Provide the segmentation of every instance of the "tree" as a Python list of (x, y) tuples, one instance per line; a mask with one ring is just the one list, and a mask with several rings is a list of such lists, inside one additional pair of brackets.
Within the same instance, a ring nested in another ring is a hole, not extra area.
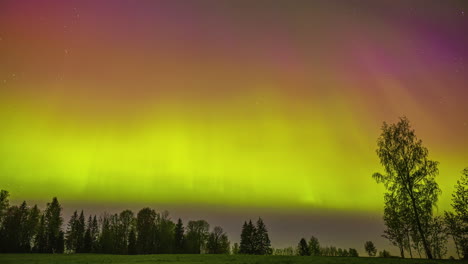
[(9, 207), (4, 217), (4, 222), (0, 233), (1, 243), (2, 247), (1, 248), (3, 252), (8, 253), (15, 253), (28, 252), (30, 242), (27, 235), (26, 224), (28, 216), (28, 209), (25, 201), (19, 206), (13, 206)]
[(59, 253), (63, 252), (64, 244), (63, 245), (64, 239), (64, 235), (61, 230), (62, 222), (63, 224), (63, 219), (61, 215), (62, 208), (59, 203), (56, 197), (54, 197), (51, 203), (48, 203), (45, 212), (45, 228), (46, 242), (45, 253)]
[(308, 245), (305, 239), (303, 238), (302, 238), (299, 243), (298, 246), (298, 254), (301, 256), (310, 256), (310, 250)]
[(429, 224), (427, 235), (428, 242), (430, 245), (434, 258), (439, 259), (443, 258), (447, 252), (447, 246), (446, 246), (448, 238), (447, 231), (446, 227), (445, 227), (443, 218), (439, 216), (432, 218)]
[(91, 234), (91, 230), (92, 220), (91, 216), (89, 216), (84, 237), (84, 248), (83, 252), (85, 253), (89, 253), (92, 251), (93, 243), (92, 237)]
[(137, 254), (136, 238), (136, 234), (134, 229), (133, 228), (130, 232), (129, 237), (128, 249), (128, 253), (129, 255), (133, 255)]
[(207, 253), (212, 254), (228, 254), (230, 250), (230, 243), (226, 234), (221, 227), (218, 226), (217, 225), (209, 235), (207, 241), (206, 247), (207, 249)]
[(0, 193), (0, 229), (2, 228), (4, 217), (9, 207), (9, 192), (5, 190), (1, 190)]
[(40, 218), (39, 223), (37, 234), (35, 238), (35, 247), (33, 251), (39, 253), (46, 253), (47, 241), (46, 231), (45, 220), (45, 216), (43, 213)]
[(395, 246), (399, 248), (401, 257), (404, 258), (405, 257), (404, 250), (409, 247), (410, 242), (408, 236), (408, 225), (411, 225), (412, 222), (409, 217), (409, 211), (405, 201), (400, 201), (395, 197), (393, 193), (386, 193), (384, 196), (385, 205), (384, 208), (384, 221), (386, 228), (382, 237), (386, 238)]
[(77, 246), (77, 231), (78, 219), (78, 215), (77, 211), (74, 211), (68, 223), (68, 225), (65, 238), (66, 236), (65, 242), (67, 250), (71, 251), (76, 252)]
[(310, 255), (315, 256), (319, 256), (321, 254), (320, 245), (320, 244), (317, 238), (313, 236), (312, 236), (309, 241), (308, 245), (309, 247)]
[(388, 258), (392, 257), (390, 253), (391, 252), (389, 252), (385, 250), (379, 252), (379, 257), (382, 258)]
[(370, 257), (372, 257), (376, 255), (377, 251), (377, 250), (373, 242), (371, 241), (366, 241), (364, 246), (365, 250)]
[(428, 159), (428, 149), (422, 146), (422, 141), (417, 138), (414, 131), (411, 127), (409, 121), (406, 117), (402, 117), (398, 123), (389, 125), (384, 122), (381, 134), (377, 141), (378, 145), (377, 153), (381, 163), (385, 170), (385, 174), (376, 173), (372, 176), (379, 183), (383, 183), (389, 193), (392, 193), (398, 201), (403, 201), (408, 198), (411, 215), (417, 229), (426, 254), (429, 259), (433, 258), (430, 247), (425, 234), (424, 226), (432, 214), (432, 209), (437, 203), (440, 190), (435, 180), (435, 178), (438, 173), (438, 162)]
[(157, 213), (153, 210), (149, 208), (143, 208), (138, 212), (137, 217), (137, 221), (136, 228), (138, 236), (137, 237), (137, 247), (138, 253), (143, 254), (148, 254), (155, 253), (155, 239), (154, 237), (156, 232), (156, 228), (155, 224), (157, 216)]
[(256, 228), (256, 232), (254, 234), (254, 253), (258, 255), (264, 255), (271, 254), (272, 252), (271, 244), (266, 227), (262, 219), (260, 217), (257, 222)]
[(114, 251), (119, 254), (128, 254), (128, 248), (130, 232), (134, 229), (135, 224), (135, 220), (134, 213), (129, 210), (123, 210), (119, 215), (114, 217), (113, 229), (115, 240), (116, 240), (114, 245), (115, 247)]
[(244, 223), (242, 228), (240, 245), (239, 252), (241, 254), (254, 254), (255, 250), (255, 239), (256, 229), (251, 220), (249, 220), (249, 223), (245, 222)]
[(238, 243), (234, 243), (233, 247), (232, 248), (232, 254), (235, 255), (239, 254), (239, 245)]
[(353, 257), (359, 257), (359, 255), (356, 249), (353, 248), (349, 248), (348, 256)]
[(462, 175), (455, 186), (455, 191), (452, 195), (452, 206), (455, 214), (452, 214), (453, 222), (450, 230), (455, 237), (458, 241), (458, 245), (464, 259), (468, 259), (468, 168), (466, 168), (462, 171)]
[(77, 243), (76, 252), (79, 253), (83, 253), (84, 249), (84, 245), (85, 227), (85, 220), (84, 213), (82, 210), (81, 212), (77, 222)]
[(174, 246), (175, 230), (175, 226), (174, 222), (170, 219), (168, 211), (163, 211), (157, 219), (156, 228), (156, 243), (157, 253), (166, 254), (173, 253)]
[(184, 253), (185, 248), (185, 244), (184, 227), (181, 219), (179, 218), (177, 223), (175, 227), (174, 234), (174, 247), (175, 253), (181, 254), (179, 253)]
[(445, 212), (444, 219), (447, 230), (447, 235), (449, 235), (453, 239), (456, 251), (458, 258), (461, 258), (462, 243), (462, 239), (460, 227), (462, 226), (462, 224), (459, 217), (457, 216), (452, 212)]
[(91, 226), (90, 230), (92, 243), (91, 242), (92, 247), (91, 248), (91, 252), (95, 252), (94, 253), (98, 252), (100, 247), (99, 242), (99, 227), (96, 215), (94, 215)]
[(187, 243), (187, 253), (192, 254), (200, 254), (204, 248), (208, 237), (209, 225), (205, 220), (199, 220), (197, 221), (189, 221), (187, 225), (187, 237), (186, 235)]
[(38, 232), (39, 224), (41, 213), (40, 209), (35, 205), (30, 209), (29, 210), (27, 220), (25, 227), (26, 232), (25, 234), (26, 238), (25, 239), (26, 247), (25, 252), (30, 252), (32, 251), (34, 246), (34, 242)]
[(105, 214), (100, 218), (101, 230), (99, 238), (99, 248), (97, 253), (102, 253), (109, 254), (114, 253), (114, 241), (113, 234), (110, 221), (110, 216), (107, 214)]

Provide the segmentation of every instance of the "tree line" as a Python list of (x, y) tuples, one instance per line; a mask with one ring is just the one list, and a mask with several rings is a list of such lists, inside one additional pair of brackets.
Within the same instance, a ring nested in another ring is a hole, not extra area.
[(118, 254), (169, 254), (173, 253), (194, 254), (206, 253), (211, 254), (228, 254), (230, 250), (230, 243), (227, 235), (220, 226), (215, 226), (210, 233), (210, 226), (205, 220), (189, 221), (185, 227), (181, 219), (175, 223), (170, 219), (167, 211), (159, 213), (149, 208), (143, 208), (135, 215), (131, 210), (125, 210), (118, 214), (104, 214), (99, 217), (90, 215), (86, 218), (84, 212), (75, 211), (68, 222), (65, 230), (61, 229), (64, 223), (62, 215), (62, 208), (57, 199), (53, 198), (52, 202), (47, 204), (46, 208), (42, 213), (36, 204), (29, 208), (25, 201), (19, 206), (9, 206), (9, 193), (3, 189), (0, 193), (0, 253), (95, 253)]
[(325, 247), (321, 247), (319, 241), (316, 237), (312, 236), (307, 242), (305, 238), (303, 238), (300, 240), (297, 247), (296, 254), (302, 256), (328, 256), (351, 257), (359, 257), (357, 250), (353, 248), (349, 248), (349, 250), (345, 249), (337, 248), (333, 246)]
[[(0, 194), (0, 253), (80, 253), (135, 254), (227, 254), (231, 253), (231, 246), (227, 235), (221, 227), (217, 226), (210, 231), (210, 225), (204, 220), (188, 221), (186, 227), (180, 219), (173, 223), (167, 211), (159, 213), (150, 208), (143, 208), (136, 215), (130, 210), (125, 210), (117, 214), (109, 214), (105, 213), (100, 216), (92, 215), (86, 217), (83, 211), (74, 211), (63, 230), (64, 220), (62, 216), (62, 207), (57, 198), (53, 198), (52, 202), (48, 203), (45, 210), (41, 211), (36, 204), (30, 208), (25, 201), (20, 206), (10, 205), (8, 191), (2, 190)], [(263, 255), (272, 253), (268, 232), (263, 220), (259, 218), (256, 225), (245, 222), (242, 231), (240, 247), (236, 242), (232, 249), (233, 254), (252, 254)]]
[(402, 258), (407, 254), (411, 257), (443, 258), (447, 251), (447, 242), (450, 236), (454, 241), (458, 257), (468, 259), (468, 168), (463, 169), (460, 180), (456, 182), (455, 191), (452, 195), (452, 212), (447, 212), (442, 216), (435, 216), (434, 212), (441, 190), (436, 181), (436, 177), (439, 173), (438, 167), (439, 162), (429, 159), (429, 150), (422, 145), (422, 140), (418, 139), (407, 118), (402, 116), (396, 124), (388, 124), (384, 122), (377, 143), (378, 147), (376, 151), (385, 173), (374, 173), (373, 177), (378, 183), (382, 183), (386, 189), (384, 196), (384, 220), (386, 227), (382, 236), (388, 239), (394, 246), (398, 247)]

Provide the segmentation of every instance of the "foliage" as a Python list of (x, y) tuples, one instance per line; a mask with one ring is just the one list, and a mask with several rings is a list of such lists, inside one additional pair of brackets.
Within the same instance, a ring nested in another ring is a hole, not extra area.
[(209, 224), (204, 220), (198, 220), (196, 221), (189, 221), (187, 225), (187, 233), (186, 237), (187, 245), (187, 249), (186, 253), (193, 254), (200, 254), (205, 248), (207, 240), (209, 233)]
[(392, 257), (390, 253), (391, 252), (389, 252), (385, 250), (381, 251), (380, 251), (378, 255), (380, 258), (388, 258)]
[(302, 238), (299, 243), (298, 246), (298, 255), (303, 256), (310, 256), (310, 250), (308, 245), (305, 239), (303, 238)]
[(310, 253), (310, 255), (315, 256), (319, 256), (321, 255), (320, 244), (317, 238), (313, 236), (309, 239), (308, 245)]
[(371, 241), (366, 241), (364, 246), (365, 250), (370, 257), (372, 257), (376, 255), (377, 251), (377, 250), (373, 242)]
[(250, 219), (248, 223), (244, 222), (242, 229), (239, 253), (242, 254), (247, 254), (266, 255), (274, 253), (272, 247), (271, 249), (271, 244), (266, 226), (261, 218), (259, 218), (255, 227)]
[(217, 226), (213, 229), (213, 231), (208, 236), (206, 248), (207, 248), (207, 253), (212, 254), (229, 254), (230, 252), (230, 243), (226, 234), (221, 227)]
[[(407, 226), (413, 226), (417, 232), (426, 254), (429, 259), (433, 258), (429, 243), (426, 237), (426, 229), (432, 216), (432, 209), (437, 203), (440, 190), (435, 180), (435, 178), (438, 173), (438, 162), (428, 159), (428, 150), (422, 145), (422, 141), (416, 137), (415, 133), (406, 117), (401, 117), (398, 123), (390, 125), (384, 122), (382, 128), (382, 132), (377, 142), (378, 145), (377, 154), (386, 174), (375, 173), (373, 176), (378, 183), (383, 183), (387, 191), (387, 195), (396, 200), (392, 206), (396, 206), (399, 213), (406, 214), (406, 207), (410, 208), (408, 217), (404, 217), (405, 225), (401, 225), (402, 230)], [(400, 251), (405, 246), (403, 242), (397, 241), (396, 243), (400, 245)], [(391, 240), (394, 244), (396, 239)]]
[(463, 259), (468, 259), (468, 168), (466, 168), (462, 171), (462, 175), (455, 186), (455, 190), (452, 196), (452, 206), (455, 213), (449, 212), (445, 212), (445, 222), (447, 226), (448, 233), (453, 239), (455, 243), (456, 248), (458, 256), (463, 255)]

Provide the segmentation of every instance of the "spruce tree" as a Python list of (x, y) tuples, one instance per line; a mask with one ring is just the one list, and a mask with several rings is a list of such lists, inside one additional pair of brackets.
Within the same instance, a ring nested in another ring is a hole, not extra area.
[(241, 237), (239, 251), (240, 254), (250, 254), (249, 249), (250, 239), (249, 241), (250, 236), (249, 227), (247, 223), (248, 222), (244, 222), (241, 233)]
[(68, 225), (66, 233), (66, 240), (65, 242), (67, 250), (71, 251), (76, 252), (77, 248), (77, 231), (78, 219), (78, 215), (77, 211), (74, 211), (68, 223)]
[(174, 240), (175, 246), (174, 244), (175, 253), (184, 253), (184, 243), (185, 245), (184, 229), (183, 224), (181, 219), (179, 218), (177, 223), (175, 227), (174, 234)]
[(266, 227), (262, 219), (260, 217), (257, 222), (257, 224), (254, 235), (254, 245), (255, 243), (254, 249), (254, 253), (260, 255), (265, 255), (270, 254), (272, 253), (271, 244)]
[(85, 227), (85, 219), (83, 211), (81, 211), (80, 215), (77, 222), (76, 239), (76, 252), (79, 253), (83, 253), (84, 249), (84, 245)]
[(59, 203), (56, 197), (54, 197), (51, 203), (48, 203), (45, 213), (45, 222), (46, 244), (45, 251), (48, 253), (58, 253), (63, 252), (64, 242), (63, 235), (61, 228), (63, 221), (61, 214), (62, 208)]
[(86, 229), (84, 237), (84, 244), (83, 253), (89, 253), (92, 251), (93, 245), (93, 240), (91, 232), (92, 224), (92, 218), (93, 217), (89, 216), (86, 227)]

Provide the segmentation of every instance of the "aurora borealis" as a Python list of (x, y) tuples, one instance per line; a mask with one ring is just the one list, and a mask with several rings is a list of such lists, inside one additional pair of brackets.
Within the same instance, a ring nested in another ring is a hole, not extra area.
[(439, 204), (439, 211), (449, 210), (450, 195), (461, 170), (468, 165), (468, 56), (468, 9), (463, 1), (366, 1), (250, 1), (115, 1), (111, 4), (104, 1), (6, 1), (0, 3), (0, 188), (10, 190), (13, 199), (43, 201), (57, 195), (62, 201), (85, 204), (154, 203), (182, 206), (221, 206), (236, 209), (268, 208), (281, 211), (309, 212), (315, 209), (348, 212), (381, 213), (383, 205), (382, 190), (370, 176), (382, 169), (375, 153), (377, 139), (382, 121), (395, 122), (399, 116), (406, 115), (429, 150), (430, 157), (440, 162), (438, 182), (443, 192)]

